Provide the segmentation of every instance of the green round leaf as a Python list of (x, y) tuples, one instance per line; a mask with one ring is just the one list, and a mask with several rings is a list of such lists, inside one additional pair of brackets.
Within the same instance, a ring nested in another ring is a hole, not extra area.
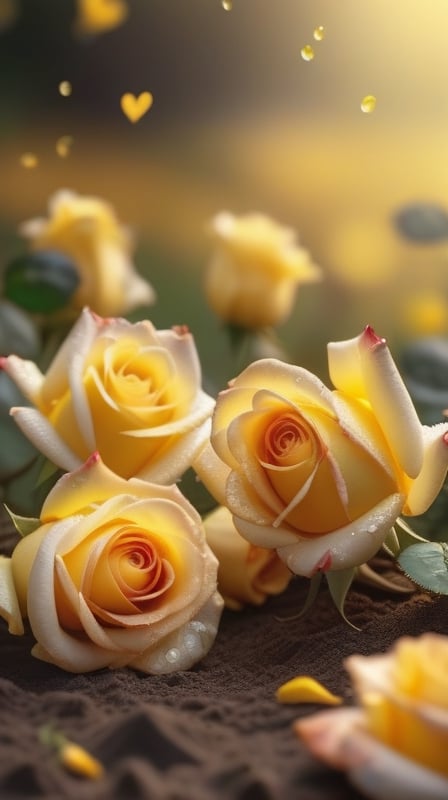
[(37, 452), (34, 447), (24, 435), (13, 420), (9, 413), (11, 407), (27, 404), (22, 395), (5, 372), (0, 372), (0, 439), (1, 443), (0, 452), (0, 481), (4, 482), (21, 471), (36, 458)]
[(4, 277), (4, 295), (29, 312), (51, 313), (65, 307), (80, 283), (80, 276), (73, 262), (60, 252), (43, 250), (22, 255), (10, 263), (6, 269)]
[(447, 543), (431, 542), (425, 542), (412, 545), (405, 549), (398, 557), (398, 562), (408, 577), (421, 587), (432, 592), (444, 595), (448, 594), (448, 547)]

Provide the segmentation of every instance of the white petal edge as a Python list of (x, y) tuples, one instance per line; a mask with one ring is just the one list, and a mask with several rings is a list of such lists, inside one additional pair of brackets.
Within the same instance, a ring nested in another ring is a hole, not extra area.
[(10, 558), (5, 556), (0, 555), (0, 615), (8, 624), (8, 629), (11, 634), (18, 635), (22, 635), (24, 631), (23, 623), (13, 578)]
[(204, 447), (198, 452), (193, 461), (192, 466), (198, 477), (205, 487), (218, 503), (223, 506), (226, 505), (226, 483), (231, 469), (218, 457), (208, 440)]
[(400, 494), (393, 494), (377, 505), (369, 512), (343, 528), (321, 536), (310, 538), (301, 538), (294, 544), (278, 547), (276, 552), (294, 574), (310, 577), (320, 569), (321, 564), (329, 564), (324, 569), (339, 570), (358, 566), (367, 561), (377, 553), (390, 529), (401, 512), (405, 498)]
[(359, 709), (346, 708), (322, 712), (300, 720), (295, 725), (295, 730), (313, 754), (333, 768), (346, 771), (352, 784), (371, 800), (397, 800), (404, 798), (412, 800), (445, 800), (448, 796), (448, 779), (414, 762), (395, 752), (370, 735), (363, 727), (363, 712)]
[(214, 592), (201, 609), (195, 614), (194, 618), (167, 636), (155, 647), (129, 662), (129, 666), (150, 674), (165, 674), (176, 671), (189, 669), (208, 653), (215, 640), (223, 607), (223, 600), (218, 592)]
[(210, 420), (208, 419), (194, 430), (181, 436), (176, 444), (168, 448), (162, 456), (154, 458), (135, 475), (136, 478), (147, 481), (166, 485), (177, 481), (192, 464), (208, 439), (210, 430)]
[(413, 482), (409, 491), (403, 513), (411, 515), (418, 515), (424, 513), (439, 494), (445, 479), (448, 467), (448, 423), (440, 423), (431, 427), (423, 426), (424, 454), (423, 464), (420, 474)]
[(9, 412), (18, 426), (31, 443), (52, 462), (62, 469), (69, 471), (79, 468), (82, 464), (82, 460), (77, 457), (73, 452), (58, 435), (53, 427), (46, 418), (37, 409), (25, 407), (13, 407)]

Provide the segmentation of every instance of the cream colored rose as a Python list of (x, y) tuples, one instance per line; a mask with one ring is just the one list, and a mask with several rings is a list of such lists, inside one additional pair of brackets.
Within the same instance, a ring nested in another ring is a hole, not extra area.
[(220, 506), (203, 519), (207, 541), (219, 561), (218, 574), (218, 588), (228, 608), (239, 611), (246, 603), (257, 605), (264, 603), (268, 596), (281, 593), (287, 586), (292, 576), (291, 572), (279, 558), (275, 551), (253, 545), (246, 541), (236, 530), (229, 509)]
[(336, 768), (347, 770), (354, 784), (370, 797), (385, 800), (404, 798), (408, 800), (444, 800), (448, 795), (448, 637), (429, 633), (416, 638), (401, 637), (387, 654), (365, 657), (355, 654), (345, 661), (360, 707), (317, 714), (296, 724), (297, 731), (314, 754)]
[[(207, 544), (200, 516), (175, 486), (163, 487), (133, 478), (127, 481), (108, 470), (95, 453), (80, 470), (63, 476), (48, 495), (41, 512), (41, 526), (21, 540), (13, 552), (10, 570), (22, 617), (27, 617), (37, 643), (32, 651), (35, 656), (73, 672), (128, 665), (148, 673), (162, 673), (189, 668), (207, 653), (215, 638), (223, 603), (216, 589), (217, 561)], [(16, 619), (14, 593), (10, 585), (11, 598), (3, 597), (0, 612), (8, 620), (11, 632), (20, 633), (20, 616)]]
[(133, 245), (130, 233), (119, 223), (111, 206), (98, 198), (79, 195), (69, 190), (59, 190), (49, 200), (49, 219), (36, 218), (23, 223), (20, 227), (21, 234), (28, 238), (32, 249), (60, 251), (72, 260), (79, 272), (81, 282), (71, 301), (71, 307), (79, 312), (87, 304), (97, 313), (104, 316), (115, 316), (125, 314), (137, 306), (153, 304), (155, 297), (154, 289), (135, 270), (131, 256)]
[(184, 329), (158, 331), (147, 321), (132, 324), (123, 319), (102, 319), (85, 309), (43, 376), (34, 363), (12, 356), (2, 360), (2, 366), (35, 408), (20, 407), (10, 410), (16, 422), (31, 442), (55, 464), (66, 470), (77, 469), (95, 449), (109, 468), (125, 478), (135, 476), (163, 484), (173, 483), (187, 469), (208, 436), (210, 416), (215, 402), (201, 390), (200, 366), (192, 335)]
[(216, 314), (226, 321), (243, 327), (258, 328), (276, 325), (284, 321), (291, 313), (297, 286), (303, 283), (313, 282), (320, 279), (320, 269), (313, 264), (307, 251), (297, 245), (294, 231), (279, 225), (268, 217), (258, 214), (237, 217), (227, 212), (221, 212), (213, 218), (211, 227), (215, 248), (207, 267), (205, 275), (205, 291), (208, 302)]
[(415, 515), (423, 513), (438, 494), (446, 474), (448, 462), (448, 424), (422, 426), (384, 340), (377, 337), (370, 327), (356, 339), (329, 344), (329, 369), (336, 390), (330, 392), (318, 378), (304, 369), (269, 359), (252, 363), (218, 398), (212, 424), (211, 446), (205, 448), (195, 465), (197, 472), (218, 501), (231, 509), (237, 529), (252, 544), (275, 549), (294, 574), (310, 576), (319, 571), (336, 570), (358, 566), (373, 556), (382, 544), (386, 535), (400, 514)]

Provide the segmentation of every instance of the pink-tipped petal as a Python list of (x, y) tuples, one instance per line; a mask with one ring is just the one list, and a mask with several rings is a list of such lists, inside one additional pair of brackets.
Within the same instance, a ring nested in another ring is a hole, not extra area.
[(310, 577), (315, 574), (317, 570), (322, 569), (323, 558), (328, 569), (339, 570), (358, 566), (373, 557), (381, 546), (387, 534), (399, 515), (403, 507), (404, 497), (400, 494), (393, 494), (380, 503), (372, 510), (345, 527), (323, 536), (298, 539), (297, 543), (278, 547), (277, 551), (279, 556), (294, 574)]
[(345, 708), (322, 712), (295, 722), (294, 730), (315, 757), (335, 769), (346, 771), (350, 780), (364, 795), (372, 800), (445, 800), (448, 796), (448, 781), (440, 775), (409, 760), (383, 745), (366, 731), (363, 721), (363, 713), (360, 709)]

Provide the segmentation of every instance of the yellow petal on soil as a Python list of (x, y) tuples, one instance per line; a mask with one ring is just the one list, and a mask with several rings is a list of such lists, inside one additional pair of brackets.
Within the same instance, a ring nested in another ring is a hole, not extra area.
[(279, 687), (276, 692), (276, 697), (279, 702), (287, 704), (302, 703), (319, 703), (333, 705), (338, 705), (344, 702), (342, 698), (333, 694), (317, 681), (309, 676), (299, 676), (287, 682)]
[(104, 773), (104, 769), (102, 764), (82, 747), (72, 742), (68, 742), (60, 749), (60, 758), (62, 765), (72, 772), (90, 779), (95, 780), (102, 777)]

